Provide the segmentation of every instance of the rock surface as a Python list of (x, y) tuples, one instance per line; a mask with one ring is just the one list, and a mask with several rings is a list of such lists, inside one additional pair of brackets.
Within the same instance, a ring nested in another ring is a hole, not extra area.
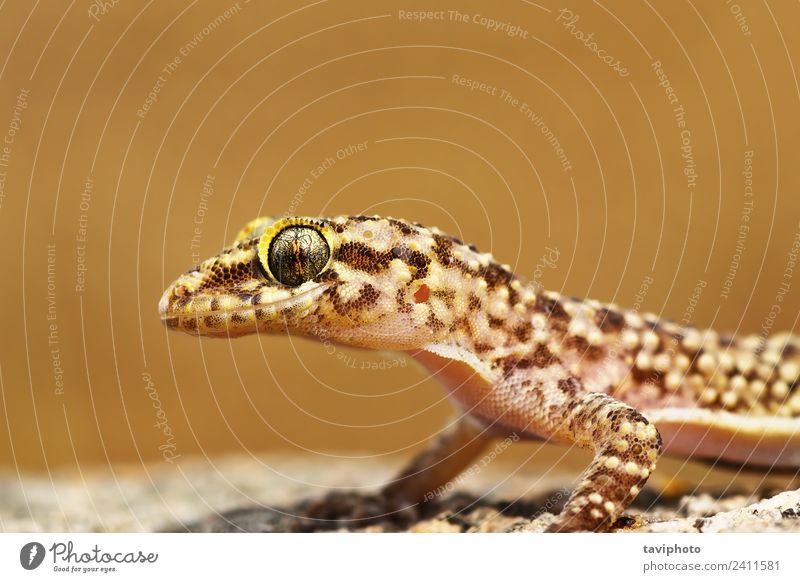
[[(311, 462), (305, 457), (269, 456), (231, 456), (215, 459), (199, 459), (147, 467), (37, 474), (0, 473), (0, 530), (7, 532), (55, 531), (64, 532), (109, 531), (253, 531), (484, 532), (540, 532), (548, 525), (568, 497), (573, 478), (549, 473), (536, 477), (518, 469), (499, 466), (459, 483), (450, 491), (422, 507), (389, 507), (373, 493), (399, 466), (394, 459), (334, 458), (330, 463)], [(782, 491), (760, 480), (754, 494), (735, 493), (726, 486), (715, 492), (668, 493), (646, 488), (629, 511), (614, 526), (618, 532), (800, 532), (800, 491)]]

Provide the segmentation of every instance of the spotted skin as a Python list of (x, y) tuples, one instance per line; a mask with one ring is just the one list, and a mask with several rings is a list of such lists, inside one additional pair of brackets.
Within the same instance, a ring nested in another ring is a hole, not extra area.
[[(164, 292), (158, 308), (167, 327), (205, 336), (233, 337), (254, 333), (290, 333), (364, 348), (408, 351), (442, 381), (462, 416), (384, 490), (394, 501), (418, 501), (459, 473), (492, 437), (512, 435), (580, 446), (595, 453), (593, 460), (550, 531), (601, 530), (614, 522), (641, 490), (662, 452), (764, 467), (800, 467), (800, 340), (795, 336), (723, 338), (713, 331), (700, 331), (600, 302), (567, 298), (523, 282), (490, 255), (438, 230), (389, 217), (341, 216), (330, 218), (259, 218), (246, 225), (231, 246), (182, 275)], [(297, 286), (282, 284), (270, 270), (272, 241), (292, 229), (290, 259), (281, 269), (298, 269), (278, 277)], [(316, 260), (297, 241), (325, 241), (328, 254), (314, 247)]]

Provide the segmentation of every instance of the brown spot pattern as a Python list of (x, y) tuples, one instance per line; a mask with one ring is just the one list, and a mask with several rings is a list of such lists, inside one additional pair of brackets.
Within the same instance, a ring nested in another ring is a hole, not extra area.
[(559, 362), (559, 359), (550, 351), (546, 345), (542, 344), (538, 344), (532, 353), (531, 356), (534, 366), (538, 368), (544, 368)]

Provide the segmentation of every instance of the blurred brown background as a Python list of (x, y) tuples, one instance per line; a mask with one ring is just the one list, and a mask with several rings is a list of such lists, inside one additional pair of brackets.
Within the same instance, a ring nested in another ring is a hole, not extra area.
[[(564, 293), (633, 305), (696, 325), (746, 333), (797, 328), (800, 281), (787, 256), (800, 229), (799, 6), (796, 2), (569, 2), (496, 2), (133, 2), (10, 2), (0, 8), (0, 214), (3, 251), (0, 464), (24, 469), (172, 460), (237, 451), (289, 451), (321, 456), (406, 454), (436, 432), (451, 410), (437, 384), (401, 356), (327, 348), (307, 341), (265, 336), (212, 342), (166, 332), (155, 311), (163, 287), (198, 260), (216, 253), (245, 222), (261, 214), (386, 214), (439, 226), (514, 264), (518, 273)], [(335, 160), (323, 173), (311, 172), (329, 158)], [(639, 290), (648, 276), (654, 280), (644, 295)]]

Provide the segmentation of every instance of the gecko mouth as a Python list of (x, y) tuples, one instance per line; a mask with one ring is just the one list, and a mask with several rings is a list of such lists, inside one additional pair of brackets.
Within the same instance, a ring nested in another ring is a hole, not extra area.
[(164, 293), (159, 303), (159, 315), (162, 322), (169, 328), (197, 335), (221, 336), (240, 335), (257, 331), (261, 325), (276, 322), (282, 322), (284, 318), (296, 312), (306, 310), (312, 307), (325, 289), (326, 285), (318, 284), (310, 288), (298, 293), (271, 301), (265, 299), (263, 293), (247, 296), (232, 294), (200, 294), (195, 297), (184, 298), (173, 285)]

